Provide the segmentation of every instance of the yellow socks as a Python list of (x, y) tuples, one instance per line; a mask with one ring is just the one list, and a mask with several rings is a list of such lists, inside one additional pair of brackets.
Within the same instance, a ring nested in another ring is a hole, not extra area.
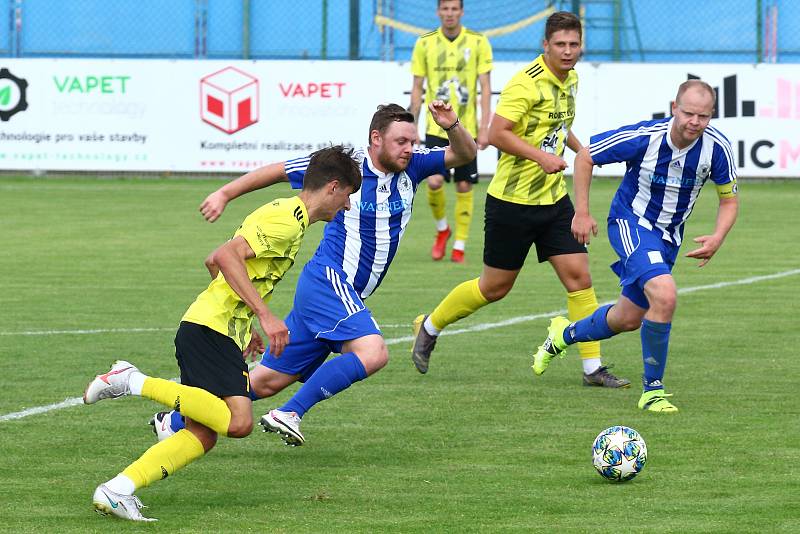
[(182, 429), (171, 437), (152, 446), (143, 455), (124, 470), (122, 474), (130, 479), (134, 484), (136, 489), (147, 486), (172, 474), (198, 458), (204, 455), (204, 449), (197, 437), (186, 429)]
[(185, 416), (213, 430), (221, 435), (227, 436), (231, 418), (231, 412), (224, 400), (202, 389), (184, 385), (158, 378), (147, 377), (142, 388), (142, 396), (150, 399), (181, 412)]
[(440, 221), (446, 217), (446, 199), (444, 187), (435, 190), (431, 189), (429, 185), (427, 185), (427, 195), (428, 203), (432, 210), (433, 216), (436, 221)]
[(456, 242), (465, 242), (469, 235), (469, 231), (471, 223), (473, 211), (473, 202), (474, 192), (471, 190), (463, 193), (456, 191), (455, 216), (455, 229), (454, 238)]
[(479, 290), (478, 278), (462, 283), (453, 289), (429, 316), (433, 326), (440, 330), (453, 323), (463, 318), (468, 316), (489, 303)]
[[(567, 301), (568, 317), (571, 323), (584, 318), (590, 315), (597, 309), (598, 305), (595, 293), (593, 287), (577, 291), (567, 293)], [(578, 343), (579, 352), (582, 359), (587, 359), (600, 358), (600, 343), (596, 341), (590, 342), (582, 342)]]

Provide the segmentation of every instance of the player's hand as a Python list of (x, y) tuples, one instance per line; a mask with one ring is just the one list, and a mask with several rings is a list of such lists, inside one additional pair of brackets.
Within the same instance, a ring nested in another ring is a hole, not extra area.
[(265, 317), (259, 317), (259, 321), (262, 329), (269, 340), (269, 353), (277, 358), (281, 355), (285, 347), (289, 342), (289, 331), (283, 320), (270, 313)]
[(243, 357), (246, 362), (249, 356), (251, 361), (255, 361), (265, 352), (265, 345), (261, 337), (256, 330), (251, 330), (251, 339), (248, 345), (243, 352)]
[(573, 218), (571, 225), (571, 230), (573, 235), (579, 243), (586, 245), (590, 244), (590, 234), (597, 237), (598, 231), (598, 227), (594, 218), (589, 214), (580, 214), (576, 213)]
[(691, 258), (700, 259), (701, 261), (698, 265), (698, 267), (702, 267), (706, 265), (720, 247), (722, 243), (722, 239), (713, 235), (703, 235), (693, 239), (694, 243), (699, 243), (701, 246), (687, 253), (685, 256)]
[(477, 145), (479, 150), (485, 150), (489, 145), (489, 139), (488, 128), (481, 128), (478, 133), (477, 140)]
[(221, 190), (217, 190), (206, 197), (206, 198), (200, 205), (199, 210), (208, 222), (213, 222), (218, 219), (224, 210), (228, 201), (227, 197)]
[(445, 128), (452, 126), (458, 117), (450, 104), (440, 100), (433, 100), (428, 106), (428, 108), (431, 113), (433, 119), (440, 127)]
[(545, 151), (538, 162), (546, 174), (551, 174), (565, 170), (568, 166), (565, 160), (560, 157)]

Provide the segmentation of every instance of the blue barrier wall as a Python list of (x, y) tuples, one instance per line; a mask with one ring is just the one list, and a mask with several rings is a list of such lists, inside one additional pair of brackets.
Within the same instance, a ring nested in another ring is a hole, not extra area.
[[(297, 59), (360, 59), (409, 60), (416, 34), (375, 24), (375, 15), (381, 14), (400, 24), (433, 30), (440, 23), (435, 13), (436, 0), (201, 0), (0, 0), (0, 55), (15, 57), (122, 57)], [(670, 0), (610, 0), (586, 2), (534, 0), (466, 0), (464, 25), (479, 31), (501, 29), (532, 16), (551, 4), (568, 10), (581, 3), (585, 27), (585, 60), (594, 61), (711, 62), (757, 62), (763, 58), (763, 49), (770, 45), (763, 25), (777, 9), (777, 62), (800, 62), (800, 2), (789, 0)], [(540, 51), (544, 25), (542, 20), (490, 38), (498, 61), (527, 61)], [(351, 21), (358, 20), (357, 39), (351, 36)]]

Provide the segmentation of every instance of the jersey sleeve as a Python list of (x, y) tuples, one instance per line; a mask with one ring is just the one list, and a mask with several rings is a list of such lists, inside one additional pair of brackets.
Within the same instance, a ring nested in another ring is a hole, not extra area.
[(301, 231), (301, 227), (296, 217), (291, 213), (282, 209), (268, 209), (274, 207), (274, 203), (258, 210), (246, 218), (242, 225), (236, 232), (235, 236), (241, 236), (247, 241), (257, 258), (283, 257), (292, 246)]
[(426, 50), (426, 46), (422, 38), (418, 38), (414, 46), (411, 59), (411, 71), (414, 76), (426, 77), (427, 73)]
[(601, 165), (611, 163), (624, 162), (638, 158), (647, 148), (650, 137), (649, 133), (645, 134), (637, 131), (640, 124), (626, 126), (591, 136), (588, 150), (594, 164)]
[(495, 113), (507, 119), (515, 124), (521, 120), (537, 102), (535, 96), (535, 92), (518, 74), (510, 80), (502, 90), (498, 104), (496, 108)]
[(439, 147), (434, 148), (421, 148), (415, 149), (408, 167), (407, 173), (414, 183), (419, 183), (429, 176), (437, 174), (447, 174), (447, 169), (444, 163), (445, 148)]
[(723, 140), (716, 142), (714, 148), (712, 156), (711, 173), (711, 179), (715, 184), (718, 196), (721, 198), (731, 198), (736, 196), (738, 192), (738, 188), (736, 176), (736, 168), (730, 144), (724, 137)]
[(490, 72), (493, 67), (493, 59), (492, 48), (488, 40), (485, 36), (481, 35), (481, 36), (478, 42), (478, 51), (477, 74), (482, 74)]
[(310, 156), (309, 156), (288, 160), (284, 163), (285, 171), (289, 179), (289, 183), (293, 189), (302, 189), (305, 172), (310, 160)]

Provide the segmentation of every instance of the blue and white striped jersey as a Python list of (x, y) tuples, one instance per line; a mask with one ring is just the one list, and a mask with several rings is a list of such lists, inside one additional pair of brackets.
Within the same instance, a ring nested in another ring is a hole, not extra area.
[[(361, 189), (350, 197), (351, 207), (349, 211), (339, 212), (333, 220), (326, 224), (323, 237), (315, 253), (313, 260), (341, 269), (361, 297), (366, 299), (380, 285), (397, 251), (398, 246), (411, 216), (414, 196), (419, 183), (432, 174), (445, 174), (444, 148), (415, 148), (408, 166), (403, 172), (385, 174), (375, 168), (365, 148), (355, 151), (353, 158), (361, 164), (363, 181)], [(310, 157), (292, 159), (285, 163), (285, 169), (292, 187), (296, 189), (302, 188), (303, 179)]]
[(594, 163), (598, 165), (617, 162), (626, 162), (627, 169), (611, 205), (609, 218), (632, 218), (645, 228), (661, 230), (663, 240), (679, 245), (682, 241), (684, 224), (691, 213), (701, 188), (709, 177), (717, 186), (736, 182), (735, 163), (730, 143), (727, 138), (712, 126), (708, 126), (703, 135), (688, 147), (679, 150), (672, 144), (669, 134), (673, 119), (666, 118), (642, 122), (592, 136), (588, 149)]

